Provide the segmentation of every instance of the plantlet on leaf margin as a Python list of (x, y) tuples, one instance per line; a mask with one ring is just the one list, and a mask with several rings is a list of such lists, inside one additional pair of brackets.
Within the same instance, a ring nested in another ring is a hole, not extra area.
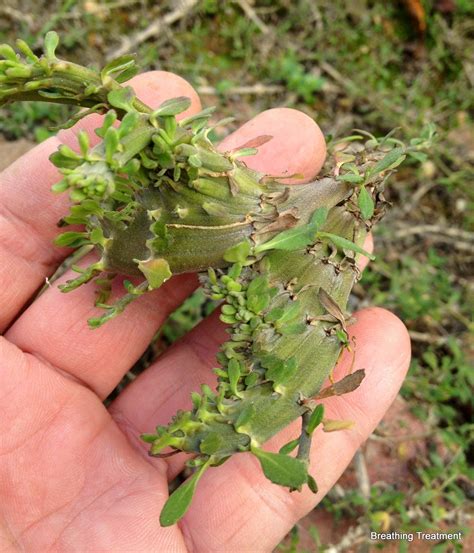
[[(363, 132), (338, 141), (336, 151), (328, 159), (322, 177), (310, 183), (292, 187), (248, 168), (239, 158), (256, 152), (270, 137), (257, 137), (237, 150), (220, 154), (209, 140), (211, 108), (179, 121), (175, 117), (190, 106), (187, 98), (170, 99), (154, 110), (139, 100), (131, 87), (120, 85), (137, 72), (133, 56), (124, 56), (109, 63), (99, 72), (56, 58), (58, 36), (53, 31), (46, 35), (44, 56), (37, 56), (24, 41), (17, 41), (18, 53), (7, 44), (0, 47), (0, 103), (34, 99), (87, 107), (66, 123), (70, 126), (89, 112), (104, 114), (102, 126), (95, 131), (102, 141), (92, 148), (86, 133), (79, 133), (77, 151), (62, 145), (50, 158), (64, 178), (52, 188), (57, 193), (68, 192), (73, 203), (69, 214), (65, 214), (59, 225), (82, 225), (81, 231), (65, 231), (55, 243), (84, 251), (97, 250), (100, 259), (86, 268), (76, 268), (79, 276), (60, 287), (66, 293), (94, 279), (100, 288), (98, 307), (106, 311), (88, 322), (93, 329), (121, 313), (132, 300), (162, 285), (175, 274), (198, 271), (208, 296), (223, 302), (221, 320), (229, 326), (229, 338), (219, 350), (216, 391), (203, 384), (201, 393), (193, 392), (191, 410), (178, 412), (169, 424), (141, 437), (150, 444), (150, 455), (167, 456), (181, 450), (196, 455), (188, 464), (196, 469), (192, 477), (172, 494), (161, 512), (161, 525), (175, 524), (186, 512), (200, 478), (210, 467), (220, 465), (234, 455), (248, 450), (257, 458), (267, 479), (296, 491), (306, 484), (316, 493), (316, 481), (308, 472), (311, 441), (316, 426), (328, 432), (349, 427), (349, 421), (326, 421), (319, 399), (352, 391), (362, 382), (363, 370), (320, 390), (348, 342), (346, 306), (350, 291), (359, 274), (356, 263), (361, 255), (371, 257), (362, 247), (366, 234), (384, 213), (383, 187), (390, 172), (409, 155), (417, 159), (433, 138), (432, 127), (407, 147), (392, 137), (365, 139)], [(261, 445), (297, 418), (302, 420), (301, 436), (274, 453), (266, 452)], [(137, 286), (125, 280), (125, 294), (112, 305), (106, 303), (112, 281), (117, 274), (142, 278)]]

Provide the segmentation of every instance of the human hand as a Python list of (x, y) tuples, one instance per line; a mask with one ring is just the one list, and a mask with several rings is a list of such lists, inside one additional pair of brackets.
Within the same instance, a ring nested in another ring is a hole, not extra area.
[[(324, 434), (317, 428), (313, 440), (311, 472), (320, 486), (316, 497), (308, 489), (294, 494), (266, 480), (254, 456), (241, 453), (203, 476), (189, 511), (178, 525), (162, 529), (158, 517), (168, 494), (168, 481), (182, 470), (186, 457), (183, 453), (165, 460), (148, 457), (148, 446), (140, 441), (139, 435), (169, 421), (178, 408), (190, 408), (190, 393), (202, 383), (213, 385), (216, 348), (226, 337), (223, 326), (213, 314), (145, 371), (106, 409), (102, 402), (146, 348), (157, 328), (197, 285), (195, 275), (181, 275), (132, 303), (125, 313), (98, 330), (90, 331), (86, 321), (93, 314), (94, 285), (85, 285), (70, 294), (61, 294), (55, 284), (24, 310), (30, 298), (68, 253), (52, 246), (57, 222), (67, 210), (67, 196), (52, 196), (50, 187), (60, 176), (47, 158), (62, 142), (76, 148), (75, 133), (81, 127), (92, 133), (98, 122), (96, 115), (83, 120), (72, 130), (64, 131), (34, 148), (0, 175), (0, 329), (6, 333), (0, 340), (0, 492), (2, 506), (0, 522), (0, 551), (117, 552), (133, 551), (270, 552), (288, 530), (326, 494), (392, 402), (407, 370), (410, 354), (409, 339), (403, 323), (383, 309), (367, 309), (355, 314), (357, 322), (348, 329), (358, 345), (354, 369), (364, 368), (367, 375), (361, 387), (346, 396), (324, 399), (326, 417), (356, 421), (352, 430)], [(228, 150), (264, 133), (274, 137), (246, 162), (252, 167), (272, 175), (302, 173), (307, 181), (320, 170), (325, 150), (323, 136), (311, 119), (296, 110), (276, 109), (262, 113), (222, 142), (221, 148)], [(192, 106), (185, 116), (200, 109), (199, 97), (184, 80), (170, 73), (154, 72), (141, 75), (131, 81), (139, 97), (152, 106), (177, 95), (192, 97)], [(297, 422), (269, 442), (268, 447), (273, 450), (299, 435)], [(336, 378), (345, 374), (352, 360), (344, 355), (335, 371)]]

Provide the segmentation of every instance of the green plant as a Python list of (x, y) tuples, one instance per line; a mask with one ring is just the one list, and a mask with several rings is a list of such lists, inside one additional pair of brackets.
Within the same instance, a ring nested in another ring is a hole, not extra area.
[[(384, 213), (383, 188), (388, 174), (409, 155), (416, 157), (429, 144), (434, 131), (406, 146), (389, 135), (381, 139), (361, 133), (334, 143), (323, 179), (293, 188), (249, 169), (239, 158), (252, 154), (272, 137), (259, 136), (233, 151), (219, 154), (209, 138), (211, 109), (178, 121), (175, 116), (189, 108), (189, 98), (170, 99), (153, 110), (139, 100), (131, 87), (120, 85), (137, 72), (133, 56), (124, 56), (107, 64), (100, 72), (57, 58), (58, 35), (50, 31), (45, 38), (45, 54), (39, 58), (24, 41), (17, 41), (19, 54), (8, 45), (0, 46), (0, 101), (38, 100), (87, 107), (69, 120), (68, 126), (88, 113), (104, 113), (103, 125), (95, 132), (103, 140), (93, 148), (85, 131), (78, 134), (79, 152), (63, 145), (50, 158), (64, 178), (52, 188), (57, 193), (68, 191), (73, 204), (60, 225), (84, 225), (81, 231), (66, 231), (55, 240), (58, 245), (76, 248), (95, 246), (101, 258), (85, 269), (77, 267), (78, 277), (61, 286), (66, 293), (95, 278), (100, 290), (97, 304), (105, 313), (88, 321), (93, 329), (121, 313), (137, 297), (159, 287), (174, 274), (199, 270), (206, 293), (214, 300), (223, 301), (221, 320), (230, 326), (230, 338), (219, 351), (218, 386), (215, 392), (203, 384), (201, 394), (193, 393), (193, 410), (178, 413), (168, 426), (158, 426), (155, 433), (142, 436), (151, 446), (150, 455), (168, 456), (183, 450), (197, 455), (187, 464), (197, 470), (169, 499), (160, 515), (163, 526), (173, 524), (184, 515), (201, 475), (211, 466), (217, 466), (238, 452), (249, 451), (257, 457), (266, 476), (275, 483), (297, 491), (306, 483), (314, 493), (318, 487), (307, 469), (312, 432), (321, 424), (326, 431), (344, 429), (349, 422), (326, 420), (319, 399), (350, 392), (358, 386), (365, 375), (362, 369), (321, 390), (343, 350), (353, 350), (347, 330), (346, 304), (352, 285), (361, 276), (357, 264), (360, 255), (372, 256), (361, 248), (367, 233)], [(261, 446), (272, 436), (298, 417), (303, 421), (300, 438), (284, 446), (278, 454), (266, 452)], [(125, 294), (113, 304), (109, 304), (110, 283), (118, 273), (142, 279), (137, 286), (125, 280)]]
[(306, 102), (310, 103), (314, 101), (314, 94), (320, 90), (325, 83), (325, 79), (317, 75), (312, 74), (306, 71), (304, 67), (298, 60), (294, 51), (288, 50), (282, 58), (274, 61), (270, 66), (270, 70), (275, 79), (283, 81), (290, 91), (294, 92)]

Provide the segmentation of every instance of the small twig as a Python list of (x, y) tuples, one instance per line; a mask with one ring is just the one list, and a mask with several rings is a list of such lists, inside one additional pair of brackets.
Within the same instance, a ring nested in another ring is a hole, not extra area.
[(30, 31), (34, 26), (34, 21), (30, 14), (24, 12), (13, 8), (8, 6), (2, 6), (0, 9), (0, 13), (8, 17), (12, 20), (19, 23), (26, 23)]
[(423, 439), (429, 437), (435, 433), (435, 430), (431, 430), (423, 432), (416, 434), (410, 434), (395, 436), (381, 436), (374, 433), (369, 436), (369, 440), (377, 442), (389, 444), (402, 442), (409, 441), (415, 441)]
[(370, 481), (363, 451), (359, 448), (356, 452), (354, 459), (354, 467), (357, 480), (361, 494), (366, 499), (370, 499)]
[(76, 250), (61, 263), (53, 275), (45, 279), (45, 283), (42, 287), (38, 292), (35, 299), (44, 293), (47, 289), (51, 287), (53, 283), (59, 279), (63, 274), (80, 260), (85, 257), (88, 253), (92, 251), (94, 247), (93, 245), (84, 245)]
[(355, 546), (366, 541), (369, 533), (367, 528), (365, 524), (350, 527), (349, 529), (339, 542), (335, 545), (330, 545), (325, 551), (328, 553), (341, 553), (345, 551), (349, 550), (353, 551)]
[(382, 241), (390, 242), (418, 235), (426, 236), (434, 242), (439, 242), (447, 244), (460, 251), (472, 252), (474, 248), (474, 233), (460, 229), (451, 227), (446, 227), (439, 225), (431, 225), (427, 224), (410, 226), (410, 223), (402, 226), (397, 230), (391, 231), (389, 235), (381, 236)]
[[(85, 5), (85, 11), (95, 14), (102, 13), (113, 10), (123, 8), (128, 8), (135, 4), (139, 3), (141, 0), (115, 0), (117, 1), (106, 4), (97, 4), (93, 2)], [(79, 15), (79, 12), (77, 12), (73, 15)]]
[(244, 12), (247, 17), (256, 25), (263, 34), (267, 34), (270, 33), (270, 29), (266, 25), (259, 17), (251, 5), (245, 0), (234, 0), (241, 8)]
[(108, 59), (116, 58), (128, 53), (147, 40), (157, 35), (162, 31), (163, 27), (168, 26), (183, 18), (198, 2), (198, 0), (181, 0), (176, 3), (176, 9), (150, 24), (147, 28), (137, 33), (131, 37), (124, 37), (121, 45), (117, 48), (113, 48), (108, 51), (106, 57)]
[(151, 453), (151, 451), (148, 451), (148, 455), (152, 457), (159, 458), (169, 458), (181, 452), (178, 450), (173, 450), (173, 451), (166, 453)]
[(324, 28), (323, 20), (321, 12), (318, 6), (314, 2), (310, 2), (309, 7), (313, 16), (316, 26), (316, 31), (317, 29), (318, 33), (322, 33)]
[(448, 337), (438, 336), (433, 335), (428, 333), (419, 332), (410, 330), (409, 333), (410, 337), (413, 341), (430, 344), (440, 346), (445, 345), (448, 341)]
[(401, 210), (405, 214), (412, 212), (414, 206), (416, 206), (424, 195), (426, 195), (431, 189), (437, 185), (437, 182), (430, 181), (426, 183), (418, 189), (416, 191), (411, 198), (410, 202), (406, 204), (406, 206)]
[(287, 89), (281, 85), (265, 85), (261, 83), (256, 83), (258, 84), (243, 86), (238, 86), (223, 90), (222, 92), (217, 90), (215, 87), (207, 86), (202, 86), (197, 88), (198, 93), (202, 95), (217, 95), (221, 94), (226, 96), (231, 95), (243, 95), (247, 94), (252, 95), (257, 95), (276, 94), (284, 92)]
[(322, 61), (319, 65), (320, 68), (334, 80), (345, 87), (347, 87), (348, 81), (346, 77), (345, 77), (331, 65), (327, 61)]
[(307, 465), (309, 464), (309, 460), (311, 445), (312, 437), (306, 430), (308, 424), (311, 416), (311, 412), (307, 410), (302, 416), (302, 426), (298, 449), (296, 457), (301, 460)]
[(440, 234), (455, 239), (474, 243), (474, 233), (453, 227), (446, 227), (439, 225), (428, 225), (430, 224), (411, 226), (407, 224), (407, 225), (391, 234), (397, 239), (418, 234)]
[(463, 67), (465, 74), (469, 81), (472, 87), (473, 86), (474, 88), (474, 64), (470, 62), (465, 61), (463, 64)]

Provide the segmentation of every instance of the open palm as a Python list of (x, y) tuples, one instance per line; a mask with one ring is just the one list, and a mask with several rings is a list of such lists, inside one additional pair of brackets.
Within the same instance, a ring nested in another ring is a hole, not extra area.
[[(368, 375), (360, 389), (344, 397), (325, 400), (328, 417), (356, 420), (353, 430), (329, 434), (315, 431), (311, 471), (321, 488), (315, 497), (308, 490), (292, 494), (266, 480), (253, 456), (243, 453), (203, 475), (191, 508), (180, 524), (169, 528), (159, 527), (159, 513), (168, 495), (168, 482), (184, 467), (184, 453), (168, 459), (151, 459), (138, 434), (151, 431), (158, 424), (166, 424), (178, 408), (190, 408), (190, 392), (204, 382), (212, 386), (215, 351), (227, 335), (216, 315), (208, 318), (143, 373), (106, 409), (102, 402), (145, 349), (159, 325), (198, 285), (195, 275), (176, 276), (161, 289), (140, 298), (122, 315), (98, 330), (90, 331), (85, 321), (94, 314), (94, 285), (87, 285), (70, 294), (61, 294), (55, 284), (31, 304), (29, 300), (69, 252), (53, 247), (52, 241), (57, 232), (56, 223), (67, 210), (67, 197), (51, 195), (50, 186), (60, 178), (47, 158), (61, 142), (75, 148), (75, 134), (80, 127), (91, 133), (98, 124), (96, 115), (36, 147), (0, 174), (0, 330), (5, 331), (0, 341), (0, 551), (57, 552), (235, 552), (266, 552), (271, 550), (299, 518), (312, 509), (339, 477), (360, 443), (368, 436), (393, 400), (407, 369), (410, 351), (406, 329), (396, 317), (380, 309), (369, 309), (356, 314), (357, 321), (350, 329), (357, 342), (356, 368), (365, 368)], [(273, 137), (247, 165), (273, 175), (303, 173), (308, 180), (320, 170), (326, 146), (318, 127), (303, 113), (288, 109), (273, 109), (259, 115), (225, 140), (221, 147), (228, 150), (264, 133)], [(155, 72), (139, 75), (131, 82), (140, 98), (154, 106), (171, 97), (188, 96), (193, 100), (187, 115), (200, 109), (199, 97), (187, 82), (171, 73)], [(273, 449), (298, 435), (298, 425), (291, 426), (268, 444)], [(351, 359), (342, 358), (335, 375), (346, 372)]]

